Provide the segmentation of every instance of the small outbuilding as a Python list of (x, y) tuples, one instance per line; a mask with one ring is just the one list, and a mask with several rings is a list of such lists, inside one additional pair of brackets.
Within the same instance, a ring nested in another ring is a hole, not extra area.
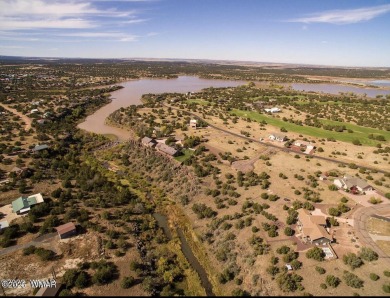
[(60, 238), (60, 239), (64, 239), (69, 238), (77, 234), (77, 230), (76, 227), (73, 222), (69, 222), (67, 223), (56, 227), (56, 229)]
[(0, 231), (8, 227), (9, 227), (9, 222), (5, 220), (6, 221), (0, 221)]
[(55, 283), (55, 285), (50, 287), (43, 287), (39, 289), (35, 295), (35, 296), (46, 297), (44, 296), (51, 297), (57, 297), (60, 292), (62, 288), (62, 284), (60, 283)]
[(195, 119), (191, 119), (190, 122), (190, 127), (194, 129), (198, 128), (197, 127), (197, 122), (199, 122)]

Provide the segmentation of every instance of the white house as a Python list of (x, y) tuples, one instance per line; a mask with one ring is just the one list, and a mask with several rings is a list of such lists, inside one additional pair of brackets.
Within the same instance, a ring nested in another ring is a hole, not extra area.
[(281, 112), (281, 109), (277, 108), (278, 107), (274, 107), (269, 109), (268, 108), (264, 109), (266, 113), (267, 112), (274, 113)]
[(39, 112), (39, 110), (37, 109), (33, 109), (30, 111), (30, 115), (31, 114)]
[(275, 134), (270, 134), (269, 137), (270, 140), (274, 141), (274, 140), (282, 142), (287, 141), (287, 137), (288, 136), (279, 134), (273, 133)]
[(370, 185), (364, 180), (357, 177), (349, 176), (350, 175), (345, 175), (344, 177), (339, 179), (335, 179), (333, 183), (338, 187), (343, 189), (346, 190), (356, 191), (357, 189), (359, 192), (372, 191), (373, 189), (374, 188)]
[(190, 127), (196, 129), (197, 127), (197, 120), (195, 119), (191, 119), (190, 122)]

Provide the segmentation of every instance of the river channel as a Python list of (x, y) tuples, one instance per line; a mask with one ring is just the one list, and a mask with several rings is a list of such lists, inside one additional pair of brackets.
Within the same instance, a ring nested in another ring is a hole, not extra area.
[(87, 117), (85, 121), (77, 126), (80, 128), (90, 132), (100, 134), (111, 134), (117, 136), (121, 140), (127, 140), (129, 137), (129, 132), (124, 129), (113, 127), (105, 124), (105, 119), (113, 112), (123, 107), (127, 107), (131, 105), (136, 105), (141, 104), (141, 98), (143, 94), (154, 93), (177, 92), (181, 93), (192, 92), (197, 92), (209, 87), (233, 87), (245, 84), (247, 83), (244, 81), (233, 81), (223, 80), (203, 79), (193, 76), (181, 76), (176, 79), (143, 79), (124, 82), (119, 84), (125, 88), (112, 92), (112, 102), (99, 109), (93, 114)]
[[(193, 269), (197, 272), (200, 278), (202, 286), (204, 287), (207, 296), (215, 296), (212, 290), (212, 286), (209, 280), (206, 272), (193, 253), (184, 235), (183, 231), (179, 228), (177, 228), (177, 232), (181, 243), (181, 249), (184, 255)], [(166, 216), (158, 213), (154, 213), (153, 216), (156, 220), (159, 226), (159, 227), (163, 229), (165, 234), (170, 241), (172, 236), (168, 223)]]

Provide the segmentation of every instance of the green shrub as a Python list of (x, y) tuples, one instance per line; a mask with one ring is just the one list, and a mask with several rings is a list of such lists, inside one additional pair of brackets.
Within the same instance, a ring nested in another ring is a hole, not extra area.
[(371, 280), (376, 281), (380, 278), (377, 274), (373, 273), (369, 273), (371, 274), (369, 275)]
[(27, 255), (34, 254), (36, 249), (37, 248), (33, 245), (28, 247), (27, 247), (23, 249), (23, 255)]
[(89, 276), (86, 272), (82, 271), (80, 271), (74, 283), (77, 288), (84, 288), (88, 286), (89, 282)]
[(321, 273), (321, 275), (326, 273), (326, 271), (323, 267), (317, 266), (316, 265), (315, 269), (320, 275)]
[(312, 259), (319, 261), (323, 261), (325, 257), (325, 253), (324, 252), (321, 248), (317, 247), (314, 247), (307, 251), (306, 256), (307, 258)]
[(62, 277), (62, 283), (66, 288), (70, 288), (74, 287), (78, 275), (78, 271), (75, 269), (70, 269), (65, 272), (65, 273)]
[(362, 259), (355, 254), (353, 253), (349, 253), (343, 256), (343, 260), (344, 264), (348, 265), (352, 268), (350, 269), (355, 269), (363, 265), (363, 263)]
[(335, 288), (340, 284), (341, 280), (337, 277), (333, 275), (328, 275), (326, 278), (326, 284), (334, 288)]
[(366, 247), (362, 247), (359, 253), (359, 257), (363, 259), (364, 260), (369, 261), (373, 261), (378, 260), (378, 254), (370, 248)]
[(384, 284), (382, 287), (383, 291), (386, 293), (390, 293), (390, 283), (386, 283), (388, 284)]
[(294, 235), (294, 230), (292, 228), (288, 227), (287, 226), (284, 230), (284, 234), (287, 236), (291, 236)]
[(276, 250), (278, 254), (286, 254), (290, 252), (290, 248), (287, 246), (284, 245), (280, 247)]
[(347, 285), (354, 288), (359, 288), (363, 287), (364, 281), (360, 279), (357, 275), (354, 274), (349, 272), (345, 272), (344, 276), (343, 277)]
[(129, 276), (125, 277), (124, 277), (121, 282), (121, 286), (123, 289), (127, 289), (133, 286), (135, 282), (135, 279), (133, 277)]

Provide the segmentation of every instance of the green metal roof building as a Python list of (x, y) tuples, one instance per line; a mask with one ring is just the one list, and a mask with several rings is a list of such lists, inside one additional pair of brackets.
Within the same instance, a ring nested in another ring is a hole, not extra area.
[(38, 203), (36, 198), (34, 197), (36, 196), (31, 196), (29, 197), (20, 197), (12, 202), (12, 208), (15, 213), (19, 214), (27, 211), (30, 210), (30, 207)]

